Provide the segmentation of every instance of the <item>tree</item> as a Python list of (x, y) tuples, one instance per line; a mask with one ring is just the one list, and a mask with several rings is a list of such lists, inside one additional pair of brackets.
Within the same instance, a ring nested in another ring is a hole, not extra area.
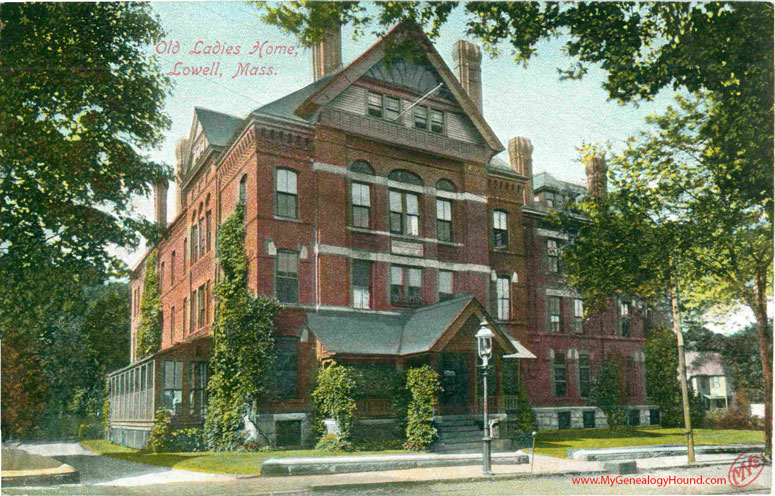
[(591, 402), (605, 413), (609, 428), (618, 428), (626, 425), (627, 417), (627, 410), (625, 406), (626, 394), (626, 387), (623, 381), (619, 357), (613, 356), (609, 356), (607, 361), (601, 365), (597, 373), (590, 386), (590, 396)]
[(663, 88), (711, 91), (718, 102), (717, 110), (707, 122), (702, 132), (715, 143), (714, 167), (727, 172), (723, 177), (724, 187), (739, 196), (761, 203), (771, 212), (773, 204), (773, 6), (763, 2), (563, 2), (462, 2), (383, 2), (375, 5), (364, 2), (257, 2), (263, 20), (295, 35), (306, 47), (318, 40), (336, 23), (354, 25), (357, 37), (371, 27), (378, 36), (388, 28), (402, 21), (414, 23), (424, 29), (431, 39), (436, 37), (454, 9), (463, 9), (466, 22), (465, 34), (481, 41), (485, 49), (496, 55), (507, 47), (517, 62), (526, 63), (537, 54), (536, 46), (541, 40), (563, 36), (566, 42), (563, 50), (575, 60), (569, 68), (560, 69), (561, 78), (582, 78), (591, 64), (599, 65), (608, 75), (603, 85), (612, 99), (622, 102), (652, 99)]
[[(662, 116), (651, 116), (647, 121), (654, 128), (630, 140), (624, 152), (612, 158), (610, 171), (613, 190), (605, 201), (589, 198), (577, 208), (589, 221), (579, 226), (578, 220), (568, 217), (561, 223), (569, 228), (577, 225), (578, 235), (563, 253), (570, 282), (589, 298), (591, 306), (616, 292), (635, 294), (647, 299), (660, 299), (668, 289), (673, 305), (674, 332), (681, 346), (682, 340), (680, 310), (699, 309), (713, 304), (738, 302), (749, 305), (757, 316), (760, 333), (760, 355), (766, 383), (771, 384), (771, 338), (768, 331), (765, 300), (772, 271), (772, 223), (763, 204), (741, 195), (738, 189), (728, 187), (726, 172), (716, 168), (716, 145), (702, 133), (717, 108), (717, 102), (710, 94), (701, 93), (689, 98), (677, 97), (677, 108), (670, 107)], [(768, 431), (765, 437), (769, 449), (771, 436)]]
[(663, 413), (666, 409), (678, 407), (679, 401), (680, 387), (677, 374), (678, 364), (675, 342), (675, 337), (667, 327), (657, 326), (650, 331), (644, 346), (645, 358), (645, 372), (649, 402), (658, 405)]
[(142, 234), (153, 238), (153, 227), (131, 208), (131, 198), (149, 193), (151, 185), (170, 176), (168, 168), (145, 157), (143, 151), (160, 144), (169, 121), (163, 110), (170, 83), (145, 47), (163, 36), (162, 30), (148, 3), (5, 3), (0, 6), (0, 150), (3, 165), (0, 174), (0, 270), (0, 333), (35, 333), (49, 311), (60, 306), (87, 283), (98, 284), (124, 267), (107, 248), (111, 245), (135, 247)]

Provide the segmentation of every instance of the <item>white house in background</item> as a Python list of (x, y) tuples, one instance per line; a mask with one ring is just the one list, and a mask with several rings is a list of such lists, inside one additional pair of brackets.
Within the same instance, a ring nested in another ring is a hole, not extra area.
[(710, 410), (728, 410), (732, 403), (734, 394), (731, 382), (726, 376), (721, 361), (721, 356), (714, 352), (686, 352), (687, 378), (695, 393), (704, 398), (706, 407)]

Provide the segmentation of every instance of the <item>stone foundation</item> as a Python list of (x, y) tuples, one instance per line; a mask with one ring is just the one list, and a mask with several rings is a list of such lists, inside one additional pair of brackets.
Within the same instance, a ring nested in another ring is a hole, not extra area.
[[(534, 414), (536, 418), (537, 426), (539, 430), (556, 430), (560, 429), (558, 414), (567, 412), (570, 416), (570, 424), (568, 428), (574, 429), (579, 428), (584, 428), (584, 412), (594, 412), (594, 428), (607, 428), (608, 426), (604, 412), (598, 408), (589, 406), (571, 406), (569, 407), (536, 407), (532, 408)], [(650, 410), (656, 408), (655, 406), (645, 405), (635, 405), (627, 407), (630, 410), (639, 410), (640, 426), (646, 426), (650, 425)]]

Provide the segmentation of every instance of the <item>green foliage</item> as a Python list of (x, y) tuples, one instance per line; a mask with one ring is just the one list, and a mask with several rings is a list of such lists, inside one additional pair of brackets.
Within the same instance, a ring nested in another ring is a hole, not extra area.
[(508, 420), (511, 424), (509, 427), (513, 433), (530, 433), (535, 430), (537, 426), (535, 416), (531, 407), (529, 399), (524, 382), (520, 377), (516, 385), (516, 397), (517, 405), (515, 411), (509, 414)]
[(161, 343), (161, 306), (158, 282), (158, 274), (156, 268), (157, 250), (153, 249), (147, 257), (143, 282), (143, 289), (140, 302), (141, 320), (137, 330), (137, 357), (139, 358), (150, 355), (159, 350)]
[(103, 402), (102, 413), (102, 424), (105, 436), (107, 438), (109, 437), (110, 425), (110, 402), (107, 396)]
[(353, 444), (343, 435), (330, 433), (322, 436), (315, 445), (316, 450), (330, 451), (334, 452), (349, 451), (353, 451)]
[(172, 428), (170, 424), (170, 414), (165, 408), (159, 408), (154, 415), (154, 424), (150, 432), (149, 438), (144, 448), (154, 453), (165, 452), (171, 441), (172, 435)]
[(387, 397), (391, 398), (395, 396), (399, 390), (404, 388), (405, 384), (405, 379), (402, 374), (397, 373), (393, 366), (384, 366), (355, 364), (347, 367), (352, 371), (355, 382), (354, 398), (383, 398)]
[(340, 431), (340, 435), (343, 440), (350, 441), (353, 430), (353, 426), (357, 412), (356, 404), (354, 398), (356, 384), (355, 375), (350, 368), (333, 363), (326, 368), (319, 371), (316, 380), (316, 386), (312, 394), (313, 401), (316, 418), (332, 418), (336, 421)]
[(116, 245), (130, 248), (138, 246), (142, 234), (151, 238), (156, 228), (132, 207), (131, 199), (147, 195), (152, 184), (171, 175), (168, 167), (147, 159), (147, 152), (162, 142), (169, 120), (163, 109), (171, 84), (149, 47), (164, 35), (150, 4), (134, 3), (2, 3), (0, 10), (3, 27), (0, 42), (0, 93), (2, 181), (0, 196), (4, 199), (0, 221), (0, 309), (0, 335), (27, 334), (36, 339), (50, 312), (59, 312), (85, 284), (100, 284), (110, 276), (123, 275), (126, 267), (109, 247)]
[(219, 230), (216, 244), (220, 265), (224, 275), (213, 289), (218, 302), (213, 330), (213, 351), (210, 361), (211, 373), (208, 383), (208, 410), (205, 422), (205, 430), (208, 446), (215, 450), (227, 450), (235, 448), (242, 440), (243, 418), (252, 404), (261, 404), (272, 395), (274, 364), (274, 339), (272, 335), (275, 314), (281, 306), (275, 301), (254, 297), (247, 289), (247, 270), (244, 247), (244, 206), (240, 203)]
[(615, 428), (625, 426), (627, 422), (627, 410), (624, 405), (625, 401), (625, 389), (622, 383), (621, 367), (619, 362), (614, 355), (613, 357), (608, 357), (608, 361), (602, 364), (591, 384), (590, 391), (590, 398), (591, 402), (605, 413), (609, 428)]
[(661, 411), (660, 418), (664, 426), (673, 424), (665, 424), (666, 410), (672, 407), (680, 405), (680, 386), (677, 375), (678, 365), (676, 338), (672, 331), (664, 326), (656, 326), (651, 330), (644, 347), (645, 357), (645, 374), (649, 401), (659, 406)]
[(393, 450), (403, 450), (404, 439), (392, 437), (381, 437), (379, 438), (360, 439), (352, 442), (354, 452), (355, 451), (374, 452)]
[(405, 449), (416, 451), (427, 449), (435, 439), (438, 430), (433, 426), (434, 405), (437, 395), (441, 390), (439, 374), (429, 366), (425, 366), (410, 369), (407, 374), (406, 386), (411, 395), (411, 400), (408, 408)]

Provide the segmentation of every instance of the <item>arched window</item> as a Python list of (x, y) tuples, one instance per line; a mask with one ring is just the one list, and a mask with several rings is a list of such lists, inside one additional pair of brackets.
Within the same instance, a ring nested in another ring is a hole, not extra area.
[(492, 227), (493, 239), (493, 248), (504, 249), (508, 248), (508, 215), (505, 211), (499, 210), (495, 210), (493, 213), (493, 223)]
[(371, 165), (366, 161), (362, 160), (358, 160), (353, 162), (350, 166), (350, 171), (352, 172), (371, 175), (374, 175), (374, 171)]
[(440, 179), (436, 184), (436, 189), (438, 190), (451, 192), (455, 192), (456, 190), (454, 184), (450, 181), (446, 179)]
[(192, 264), (197, 260), (198, 256), (198, 229), (197, 216), (195, 212), (192, 217), (190, 231), (190, 259)]
[(389, 173), (388, 178), (389, 180), (399, 182), (420, 186), (422, 186), (423, 182), (421, 178), (416, 174), (407, 170), (399, 169), (393, 171)]
[[(419, 236), (420, 216), (419, 199), (419, 195), (415, 193), (392, 189), (389, 192), (390, 228), (390, 233), (403, 234), (411, 236)], [(423, 185), (422, 179), (412, 172), (405, 170), (394, 170), (388, 176), (389, 180), (419, 186)]]
[(289, 169), (277, 168), (275, 178), (275, 213), (278, 217), (293, 218), (298, 218), (297, 172)]
[(206, 249), (208, 252), (211, 250), (212, 242), (212, 212), (210, 204), (210, 196), (208, 193), (206, 200), (205, 226), (206, 230)]
[(238, 202), (243, 203), (246, 201), (246, 189), (247, 175), (243, 175), (239, 183), (238, 198)]

